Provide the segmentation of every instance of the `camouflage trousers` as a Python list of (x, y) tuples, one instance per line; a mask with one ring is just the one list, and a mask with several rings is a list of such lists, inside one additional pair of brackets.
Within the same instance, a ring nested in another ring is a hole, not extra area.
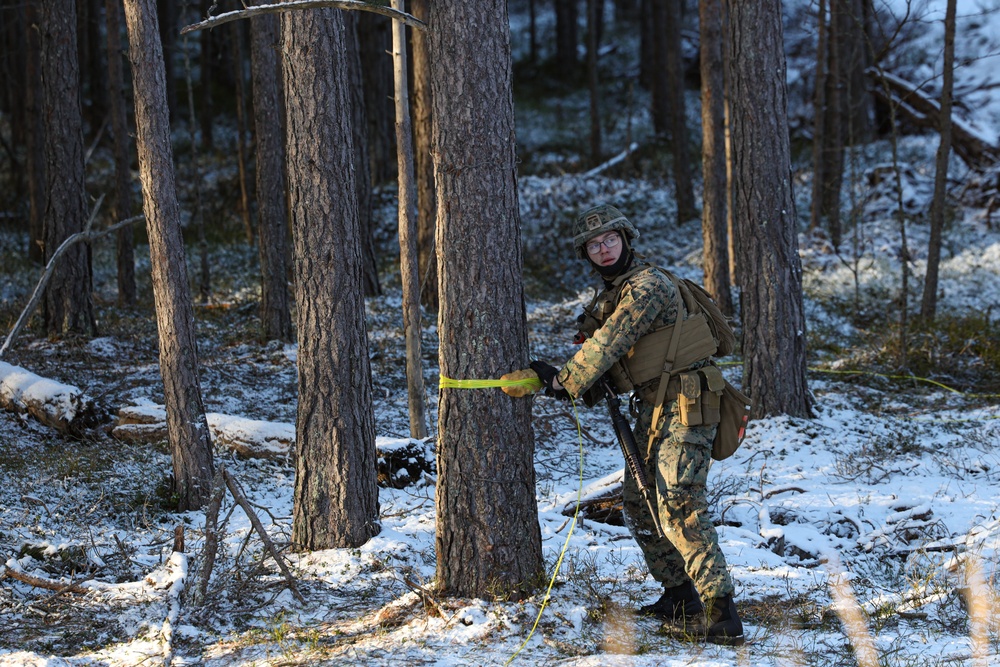
[[(653, 445), (646, 467), (646, 475), (651, 487), (655, 484), (654, 502), (665, 538), (658, 537), (648, 507), (632, 476), (626, 473), (624, 484), (624, 509), (626, 521), (632, 534), (640, 546), (650, 572), (665, 588), (684, 584), (690, 577), (703, 600), (734, 594), (734, 589), (724, 556), (719, 545), (717, 532), (708, 512), (706, 489), (707, 474), (711, 463), (711, 449), (717, 425), (687, 427), (680, 423), (675, 403), (665, 407), (660, 422), (669, 422), (661, 431), (662, 435)], [(653, 406), (639, 401), (635, 433), (640, 452), (645, 455)]]

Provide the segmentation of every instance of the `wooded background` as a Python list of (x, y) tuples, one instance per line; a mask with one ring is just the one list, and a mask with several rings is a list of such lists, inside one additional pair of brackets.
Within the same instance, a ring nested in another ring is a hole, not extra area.
[[(297, 341), (299, 370), (294, 544), (305, 549), (360, 545), (378, 530), (371, 381), (363, 298), (380, 293), (380, 268), (398, 261), (376, 253), (373, 191), (398, 183), (401, 251), (404, 297), (436, 314), (441, 376), (493, 378), (528, 364), (517, 177), (537, 167), (518, 143), (513, 100), (521, 89), (542, 97), (546, 86), (586, 90), (591, 121), (588, 136), (578, 136), (576, 169), (653, 170), (674, 193), (678, 216), (662, 225), (700, 224), (703, 228), (705, 284), (727, 313), (741, 321), (744, 388), (754, 399), (754, 416), (810, 414), (798, 232), (824, 234), (836, 251), (853, 221), (842, 193), (847, 149), (913, 129), (936, 128), (941, 136), (929, 263), (920, 313), (899, 308), (899, 366), (906, 366), (911, 327), (934, 325), (937, 274), (950, 148), (971, 168), (986, 174), (1000, 155), (995, 146), (951, 123), (955, 0), (948, 1), (942, 84), (929, 92), (891, 72), (893, 48), (906, 38), (908, 24), (867, 0), (819, 0), (794, 7), (812, 17), (817, 33), (811, 123), (789, 122), (783, 3), (667, 0), (487, 0), (416, 0), (392, 3), (410, 27), (394, 48), (389, 4), (346, 1), (265, 14), (195, 30), (181, 30), (244, 5), (140, 0), (2, 1), (0, 120), (0, 210), (4, 223), (28, 230), (27, 257), (52, 269), (40, 307), (40, 327), (49, 337), (98, 334), (86, 242), (55, 253), (72, 235), (112, 226), (144, 212), (145, 228), (117, 230), (118, 308), (137, 308), (135, 252), (148, 244), (178, 510), (201, 507), (209, 500), (216, 471), (199, 387), (193, 305), (211, 301), (213, 243), (256, 243), (260, 269), (260, 339)], [(438, 586), (466, 595), (502, 588), (517, 596), (530, 588), (542, 568), (533, 486), (530, 405), (492, 394), (442, 390), (438, 420)], [(655, 136), (638, 147), (611, 145), (605, 134), (628, 90), (641, 92)], [(792, 155), (812, 151), (812, 209), (798, 212), (792, 192)], [(639, 39), (638, 65), (624, 75), (605, 66), (620, 39)], [(510, 14), (528, 15), (527, 54), (515, 62), (511, 52)], [(420, 438), (422, 389), (412, 385), (411, 433)], [(91, 159), (100, 148), (111, 148), (112, 168), (95, 169)], [(397, 123), (412, 123), (412, 143), (397, 141)], [(700, 119), (688, 111), (691, 97), (700, 98)], [(485, 522), (483, 508), (505, 508)], [(487, 475), (506, 484), (470, 483)], [(474, 470), (451, 473), (458, 461)]]

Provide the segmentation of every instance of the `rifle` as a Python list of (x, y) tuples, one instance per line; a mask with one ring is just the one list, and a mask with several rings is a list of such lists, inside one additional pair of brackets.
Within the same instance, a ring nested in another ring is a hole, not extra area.
[(638, 488), (645, 500), (658, 536), (661, 538), (665, 537), (652, 499), (651, 490), (634, 436), (630, 426), (622, 414), (620, 400), (606, 378), (602, 377), (599, 381), (599, 385), (605, 396), (613, 427), (622, 450), (626, 465), (636, 482)]

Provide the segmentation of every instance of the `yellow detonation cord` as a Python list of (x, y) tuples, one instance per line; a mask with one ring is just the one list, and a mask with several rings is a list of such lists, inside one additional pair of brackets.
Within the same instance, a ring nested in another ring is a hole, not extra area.
[[(575, 401), (570, 397), (578, 430), (578, 437), (580, 457), (580, 474), (576, 505), (567, 535), (558, 558), (544, 597), (533, 625), (528, 635), (517, 649), (504, 664), (509, 666), (528, 643), (536, 630), (550, 597), (552, 589), (564, 558), (572, 535), (576, 525), (582, 498), (584, 475), (584, 452), (582, 436), (582, 429)], [(541, 388), (541, 382), (537, 377), (520, 380), (457, 380), (440, 375), (439, 388), (448, 388), (473, 389), (511, 386), (529, 387), (536, 390)]]

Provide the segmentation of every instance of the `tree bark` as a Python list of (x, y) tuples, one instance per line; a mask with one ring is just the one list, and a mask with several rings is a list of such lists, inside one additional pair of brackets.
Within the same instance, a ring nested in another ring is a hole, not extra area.
[(165, 73), (154, 0), (125, 0), (125, 17), (129, 37), (136, 111), (136, 138), (151, 259), (151, 271), (159, 337), (160, 368), (162, 377), (174, 476), (174, 490), (180, 512), (200, 508), (209, 500), (212, 491), (213, 465), (211, 442), (198, 377), (198, 364), (192, 300), (189, 288), (176, 191), (168, 114)]
[(176, 118), (177, 108), (178, 103), (176, 86), (175, 59), (178, 29), (178, 9), (179, 3), (174, 0), (158, 0), (157, 5), (165, 73), (166, 93), (170, 119)]
[[(439, 257), (439, 359), (441, 376), (456, 378), (495, 378), (526, 365), (527, 340), (515, 167), (516, 162), (508, 19), (505, 0), (491, 0), (478, 4), (474, 14), (463, 0), (433, 0), (428, 33), (432, 67), (435, 168), (438, 203), (437, 242)], [(536, 502), (530, 402), (496, 391), (444, 389), (439, 399), (437, 513), (437, 586), (444, 592), (467, 596), (506, 595), (519, 599), (536, 585), (543, 568)]]
[(373, 187), (395, 181), (396, 152), (394, 144), (393, 109), (392, 97), (393, 93), (392, 64), (388, 54), (391, 49), (391, 32), (386, 18), (362, 11), (357, 18), (358, 39), (364, 87), (371, 180)]
[(819, 0), (817, 14), (817, 54), (815, 72), (813, 135), (812, 158), (813, 164), (813, 174), (810, 230), (824, 229), (823, 193), (825, 187), (824, 156), (826, 138), (827, 96), (828, 79), (830, 75), (828, 53), (829, 25), (826, 0)]
[(260, 316), (263, 335), (268, 340), (292, 341), (294, 334), (291, 323), (288, 286), (289, 239), (285, 177), (284, 120), (281, 85), (281, 67), (278, 59), (279, 37), (279, 17), (272, 14), (251, 18), (251, 45), (254, 119), (256, 130), (256, 191), (258, 215), (258, 249), (261, 274), (261, 299)]
[(806, 341), (801, 282), (801, 268), (797, 244), (797, 219), (792, 189), (787, 113), (786, 73), (780, 0), (761, 0), (757, 2), (729, 2), (729, 22), (734, 218), (739, 226), (738, 241), (743, 332), (744, 375), (743, 386), (753, 398), (753, 417), (777, 414), (809, 416), (810, 403), (806, 381)]
[(956, 14), (956, 0), (948, 0), (946, 7), (945, 26), (945, 38), (943, 60), (943, 73), (939, 119), (940, 140), (936, 158), (935, 188), (930, 211), (930, 234), (927, 264), (921, 308), (921, 319), (929, 325), (936, 318), (937, 308), (939, 270), (946, 198), (948, 163), (951, 145), (952, 109), (952, 97), (954, 74)]
[(325, 9), (306, 12), (291, 12), (281, 15), (283, 67), (286, 94), (288, 169), (291, 221), (295, 253), (295, 294), (297, 309), (299, 393), (296, 426), (296, 465), (292, 541), (297, 548), (310, 550), (360, 546), (379, 531), (375, 438), (371, 377), (362, 288), (362, 252), (359, 244), (349, 242), (359, 237), (346, 66), (344, 24), (340, 10)]
[[(421, 302), (430, 310), (436, 312), (439, 305), (437, 287), (437, 259), (435, 249), (436, 199), (434, 181), (434, 168), (431, 150), (431, 116), (432, 110), (430, 68), (426, 31), (413, 31), (411, 35), (413, 58), (413, 126), (418, 209), (418, 259), (421, 284)], [(412, 0), (412, 12), (415, 17), (426, 22), (429, 16), (428, 0)]]
[[(108, 75), (108, 103), (111, 119), (115, 173), (115, 202), (112, 219), (114, 224), (131, 217), (133, 208), (131, 190), (130, 150), (131, 146), (127, 117), (121, 38), (121, 0), (106, 0)], [(120, 228), (116, 238), (118, 305), (125, 307), (135, 306), (137, 296), (136, 290), (134, 250), (134, 235), (131, 225)]]
[(601, 163), (601, 138), (600, 97), (598, 63), (599, 34), (598, 27), (598, 0), (587, 0), (587, 75), (590, 104), (590, 151), (591, 165), (595, 167)]
[[(398, 154), (398, 231), (400, 250), (400, 268), (402, 288), (402, 305), (406, 354), (406, 369), (410, 438), (424, 439), (428, 434), (426, 418), (421, 346), (420, 282), (418, 269), (416, 199), (413, 149), (408, 90), (405, 27), (402, 23), (393, 20), (392, 24), (396, 127), (396, 142)], [(392, 0), (392, 7), (403, 12), (403, 0)]]
[(237, 137), (236, 141), (238, 173), (240, 196), (240, 215), (244, 228), (244, 232), (248, 243), (252, 245), (254, 241), (254, 229), (251, 218), (248, 178), (246, 165), (247, 159), (247, 133), (244, 68), (244, 22), (236, 22), (231, 27), (231, 37), (233, 48), (232, 68), (234, 83), (235, 103), (237, 127)]
[(725, 142), (725, 83), (722, 45), (723, 41), (722, 0), (700, 0), (699, 7), (701, 96), (702, 100), (702, 165), (704, 186), (702, 219), (705, 286), (725, 314), (732, 316), (734, 312), (730, 288), (727, 217), (727, 172)]
[(683, 73), (682, 50), (682, 0), (666, 0), (666, 42), (660, 42), (666, 52), (665, 61), (667, 69), (668, 101), (674, 176), (679, 224), (697, 217), (694, 194), (686, 117), (685, 86)]
[[(368, 133), (369, 129), (365, 99), (365, 87), (357, 28), (359, 19), (358, 12), (344, 11), (346, 45), (346, 57), (354, 151), (355, 181), (364, 268), (363, 285), (365, 296), (378, 296), (381, 292), (374, 241), (374, 221), (372, 213), (372, 187)], [(378, 16), (379, 21), (387, 20)]]
[[(41, 57), (42, 125), (46, 171), (46, 183), (43, 195), (42, 217), (44, 244), (44, 256), (46, 261), (70, 235), (82, 231), (87, 215), (84, 168), (83, 125), (81, 111), (76, 35), (76, 15), (75, 0), (52, 0), (39, 5), (39, 27), (41, 39)], [(45, 293), (45, 320), (48, 334), (56, 336), (68, 333), (94, 333), (95, 325), (91, 295), (91, 267), (88, 247), (79, 245), (68, 251), (56, 269)]]
[(578, 17), (577, 0), (554, 0), (556, 24), (556, 51), (555, 58), (557, 71), (571, 78), (575, 75), (577, 68), (577, 44), (578, 36), (577, 23)]
[(43, 220), (44, 212), (44, 194), (46, 190), (45, 133), (42, 110), (44, 106), (41, 69), (41, 32), (39, 28), (39, 4), (42, 0), (29, 0), (26, 5), (26, 69), (25, 112), (27, 128), (26, 142), (29, 201), (29, 245), (27, 249), (28, 258), (37, 263), (45, 265)]

